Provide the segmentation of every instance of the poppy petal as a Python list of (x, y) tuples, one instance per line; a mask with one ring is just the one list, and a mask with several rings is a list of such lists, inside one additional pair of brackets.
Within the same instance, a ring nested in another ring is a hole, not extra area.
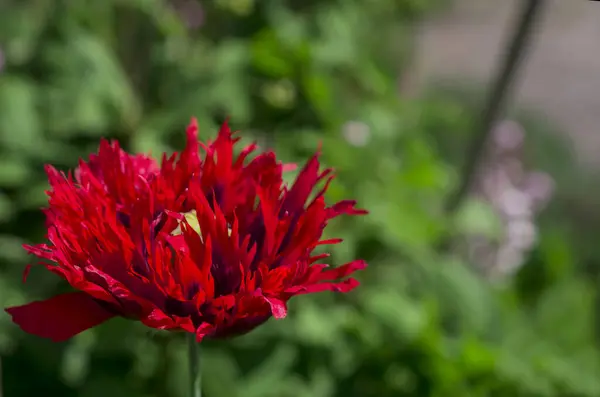
[(115, 316), (104, 308), (87, 294), (82, 292), (75, 292), (55, 296), (43, 301), (37, 301), (21, 306), (11, 307), (4, 310), (12, 316), (13, 321), (26, 332), (58, 342), (66, 340), (79, 333), (102, 323)]

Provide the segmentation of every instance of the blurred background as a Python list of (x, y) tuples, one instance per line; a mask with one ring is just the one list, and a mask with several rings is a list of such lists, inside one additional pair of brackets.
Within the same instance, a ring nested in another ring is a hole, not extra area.
[[(78, 158), (95, 151), (100, 137), (118, 138), (129, 151), (158, 153), (182, 148), (187, 121), (197, 115), (203, 140), (215, 135), (218, 124), (230, 115), (232, 126), (288, 161), (303, 161), (323, 142), (324, 162), (340, 172), (328, 199), (356, 198), (372, 215), (333, 222), (327, 233), (346, 239), (334, 251), (332, 262), (338, 264), (359, 256), (371, 264), (360, 276), (362, 287), (344, 296), (324, 293), (292, 300), (286, 321), (270, 321), (253, 333), (230, 341), (203, 343), (205, 397), (497, 397), (599, 397), (600, 387), (600, 246), (596, 245), (600, 223), (599, 149), (600, 101), (600, 3), (591, 1), (535, 0), (0, 0), (0, 302), (3, 307), (46, 297), (69, 288), (49, 272), (33, 270), (27, 285), (20, 284), (27, 258), (20, 245), (45, 239), (40, 207), (45, 205), (43, 163), (65, 169), (75, 167)], [(0, 397), (185, 397), (187, 380), (184, 344), (182, 336), (152, 331), (134, 322), (116, 319), (60, 345), (26, 335), (0, 313)], [(532, 3), (529, 16), (520, 36), (519, 18)]]

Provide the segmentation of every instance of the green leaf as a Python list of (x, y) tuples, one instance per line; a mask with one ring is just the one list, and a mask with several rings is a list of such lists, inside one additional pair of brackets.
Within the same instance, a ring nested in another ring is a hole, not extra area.
[(35, 153), (43, 145), (42, 128), (37, 107), (37, 87), (31, 82), (21, 79), (3, 75), (0, 79), (0, 145), (4, 148), (23, 155)]
[(14, 215), (14, 208), (13, 204), (9, 198), (4, 194), (0, 191), (0, 222), (6, 222), (10, 220)]
[(0, 153), (0, 186), (7, 187), (16, 187), (25, 184), (32, 173), (27, 162), (22, 157), (20, 158), (13, 156), (5, 156)]
[(54, 134), (61, 136), (75, 131), (90, 134), (103, 134), (110, 125), (117, 123), (132, 131), (139, 122), (141, 109), (133, 89), (126, 74), (112, 49), (96, 37), (74, 29), (65, 46), (51, 46), (47, 48), (47, 56), (53, 65), (56, 76), (48, 92), (50, 125)]
[(479, 199), (471, 198), (464, 203), (455, 216), (455, 224), (456, 230), (460, 233), (468, 235), (477, 235), (484, 236), (489, 238), (496, 239), (500, 237), (502, 232), (502, 224), (497, 214), (489, 203)]
[(251, 42), (251, 57), (253, 66), (259, 71), (268, 76), (276, 78), (281, 77), (290, 77), (293, 73), (294, 67), (291, 58), (287, 57), (282, 48), (274, 32), (269, 30), (265, 30), (257, 35)]
[(365, 295), (363, 303), (367, 311), (376, 318), (378, 323), (386, 325), (391, 329), (406, 342), (416, 339), (427, 323), (426, 313), (422, 304), (394, 291), (393, 290), (382, 290), (372, 291), (367, 295)]

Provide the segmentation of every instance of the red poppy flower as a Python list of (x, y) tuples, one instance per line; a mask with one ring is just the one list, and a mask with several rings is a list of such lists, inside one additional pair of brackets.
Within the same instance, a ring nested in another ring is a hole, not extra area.
[[(24, 247), (42, 260), (41, 264), (64, 279), (79, 292), (68, 293), (6, 310), (24, 331), (59, 342), (118, 315), (138, 320), (151, 328), (195, 332), (199, 341), (204, 337), (225, 337), (247, 332), (272, 317), (286, 317), (286, 303), (292, 296), (328, 290), (346, 293), (358, 285), (357, 280), (345, 277), (367, 265), (360, 259), (332, 269), (317, 262), (328, 254), (311, 255), (312, 250), (319, 245), (340, 243), (340, 239), (320, 240), (327, 221), (342, 214), (367, 214), (364, 210), (355, 209), (355, 201), (342, 201), (332, 206), (326, 206), (323, 196), (333, 177), (331, 168), (319, 171), (318, 153), (309, 160), (291, 187), (284, 185), (282, 174), (288, 167), (278, 162), (273, 152), (266, 152), (246, 161), (257, 145), (246, 146), (238, 157), (234, 156), (233, 148), (237, 140), (224, 123), (216, 140), (205, 145), (197, 142), (197, 127), (194, 119), (187, 130), (187, 145), (181, 155), (163, 156), (161, 165), (146, 156), (126, 154), (116, 142), (102, 141), (97, 155), (92, 155), (88, 162), (81, 161), (74, 174), (64, 175), (49, 165), (46, 169), (51, 187), (46, 213), (49, 243)], [(308, 200), (317, 184), (324, 181), (324, 187)], [(200, 159), (200, 146), (205, 151), (204, 159)]]

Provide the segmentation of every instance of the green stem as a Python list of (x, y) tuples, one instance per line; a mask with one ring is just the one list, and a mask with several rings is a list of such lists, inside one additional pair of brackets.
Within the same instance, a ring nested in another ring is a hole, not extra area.
[(189, 397), (202, 397), (202, 393), (201, 370), (200, 347), (199, 343), (196, 340), (196, 335), (192, 333), (188, 333), (187, 336), (188, 345), (189, 363), (189, 378), (190, 380)]

